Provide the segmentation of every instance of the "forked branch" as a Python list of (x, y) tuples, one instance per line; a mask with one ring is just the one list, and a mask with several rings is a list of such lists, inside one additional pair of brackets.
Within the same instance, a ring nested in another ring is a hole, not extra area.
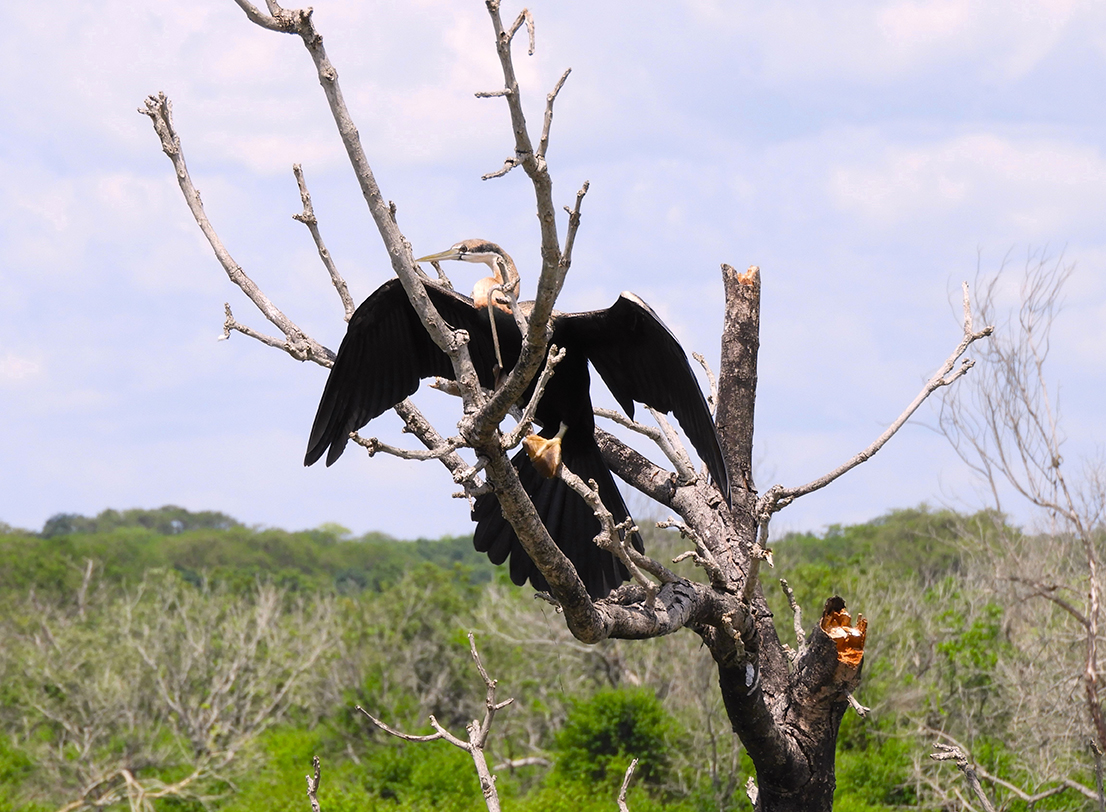
[(967, 373), (975, 364), (971, 359), (964, 359), (957, 368), (956, 363), (973, 343), (992, 334), (995, 328), (990, 325), (978, 331), (973, 331), (968, 285), (966, 281), (963, 285), (964, 309), (963, 338), (941, 367), (931, 378), (901, 415), (869, 446), (842, 465), (827, 474), (800, 487), (790, 488), (774, 485), (757, 502), (757, 512), (759, 516), (766, 517), (786, 507), (799, 497), (819, 490), (875, 455), (886, 443), (907, 421), (929, 396), (938, 389), (949, 385)]
[[(241, 289), (271, 323), (283, 333), (286, 340), (276, 345), (298, 360), (310, 360), (327, 367), (334, 354), (304, 334), (257, 286), (244, 272), (225, 247), (206, 215), (200, 196), (189, 175), (179, 137), (172, 122), (172, 104), (164, 93), (148, 96), (139, 112), (149, 117), (161, 142), (162, 148), (173, 164), (178, 182), (190, 211), (231, 281)], [(244, 332), (248, 332), (239, 326), (234, 326)], [(254, 334), (260, 341), (260, 334)]]
[(345, 321), (349, 321), (355, 311), (355, 305), (349, 293), (345, 280), (338, 271), (332, 258), (322, 239), (314, 212), (311, 199), (302, 170), (301, 165), (297, 163), (292, 167), (299, 189), (303, 206), (302, 213), (292, 215), (293, 219), (302, 223), (308, 228), (317, 248), (320, 257), (342, 302), (345, 314)]
[(489, 768), (484, 755), (484, 750), (495, 714), (512, 703), (513, 697), (501, 702), (496, 701), (497, 682), (489, 676), (480, 659), (475, 643), (474, 635), (470, 631), (468, 635), (471, 656), (486, 688), (485, 703), (485, 712), (483, 720), (473, 720), (467, 727), (467, 740), (457, 737), (441, 726), (433, 715), (428, 718), (436, 733), (424, 735), (413, 735), (400, 732), (374, 717), (359, 705), (356, 709), (372, 722), (376, 727), (393, 736), (409, 742), (427, 742), (442, 739), (469, 753), (474, 763), (489, 812), (499, 812), (500, 806), (495, 784), (496, 778)]

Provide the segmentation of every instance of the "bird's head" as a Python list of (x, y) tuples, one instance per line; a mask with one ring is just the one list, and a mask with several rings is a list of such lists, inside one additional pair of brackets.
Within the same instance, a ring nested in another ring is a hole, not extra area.
[[(444, 251), (417, 259), (416, 262), (429, 262), (451, 260), (485, 263), (492, 271), (492, 276), (478, 281), (474, 287), (473, 298), (477, 306), (487, 306), (489, 289), (498, 284), (518, 298), (520, 278), (513, 260), (500, 246), (484, 239), (474, 238), (461, 241)], [(497, 294), (495, 304), (506, 308), (506, 299)]]

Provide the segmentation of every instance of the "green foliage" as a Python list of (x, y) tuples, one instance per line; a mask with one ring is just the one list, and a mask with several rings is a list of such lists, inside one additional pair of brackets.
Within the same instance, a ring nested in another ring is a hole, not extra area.
[[(472, 666), (466, 632), (475, 629), (484, 662), (513, 704), (498, 712), (488, 752), (489, 764), (538, 755), (549, 764), (497, 769), (504, 808), (528, 812), (610, 811), (630, 759), (641, 759), (628, 799), (633, 811), (751, 809), (742, 787), (753, 766), (736, 749), (719, 702), (713, 665), (691, 633), (650, 641), (611, 641), (587, 648), (571, 641), (560, 618), (473, 551), (468, 537), (402, 542), (373, 533), (357, 539), (337, 524), (299, 532), (243, 526), (229, 517), (167, 507), (152, 511), (106, 511), (95, 517), (54, 517), (41, 535), (0, 528), (0, 812), (43, 812), (73, 800), (80, 747), (55, 718), (85, 714), (83, 724), (101, 726), (92, 748), (101, 760), (132, 758), (138, 780), (180, 780), (206, 746), (222, 747), (232, 738), (233, 719), (192, 737), (187, 724), (218, 705), (211, 688), (227, 672), (226, 658), (257, 624), (256, 607), (266, 589), (277, 618), (238, 673), (256, 680), (267, 670), (275, 681), (244, 692), (233, 704), (247, 709), (277, 694), (299, 651), (327, 628), (326, 648), (278, 723), (257, 726), (221, 782), (209, 780), (203, 790), (225, 794), (207, 803), (210, 812), (250, 812), (306, 808), (303, 778), (315, 753), (323, 758), (322, 807), (329, 812), (484, 809), (470, 757), (447, 743), (399, 743), (369, 726), (354, 704), (408, 733), (428, 733), (430, 713), (457, 735), (484, 712), (484, 688)], [(777, 569), (761, 572), (782, 640), (793, 639), (791, 611), (770, 576), (785, 575), (796, 591), (809, 630), (829, 595), (840, 594), (872, 620), (859, 700), (874, 710), (865, 720), (848, 710), (838, 734), (836, 810), (843, 812), (937, 807), (930, 786), (957, 784), (956, 773), (925, 761), (935, 728), (968, 743), (980, 765), (1025, 787), (1038, 787), (1031, 763), (1020, 750), (1030, 737), (1010, 709), (1026, 703), (1001, 676), (1043, 656), (1060, 657), (1072, 647), (1052, 620), (1033, 614), (1029, 643), (1011, 605), (976, 576), (962, 539), (967, 527), (978, 543), (1000, 532), (1029, 544), (990, 515), (964, 517), (924, 508), (893, 513), (864, 525), (831, 528), (821, 536), (796, 533), (774, 543)], [(1050, 756), (1086, 785), (1095, 783), (1086, 753), (1057, 736)], [(184, 716), (166, 711), (156, 680), (174, 674)], [(661, 559), (684, 549), (674, 534), (654, 534), (647, 545)], [(1037, 804), (1039, 809), (1084, 809), (1081, 799), (1069, 792)], [(200, 812), (197, 800), (164, 800), (154, 810)], [(79, 599), (87, 558), (95, 563), (90, 585)], [(180, 632), (186, 616), (195, 618), (190, 637)]]
[(195, 513), (174, 505), (168, 505), (154, 510), (134, 509), (118, 511), (109, 508), (91, 519), (78, 514), (61, 513), (54, 515), (47, 520), (40, 535), (45, 538), (82, 533), (106, 533), (122, 528), (144, 528), (163, 535), (171, 535), (190, 530), (203, 529), (223, 530), (240, 526), (236, 520), (220, 512), (206, 511)]
[[(311, 531), (291, 532), (268, 528), (248, 528), (218, 512), (193, 513), (169, 507), (153, 511), (105, 511), (94, 519), (79, 518), (56, 522), (41, 536), (24, 533), (0, 534), (0, 594), (22, 593), (30, 589), (55, 595), (71, 594), (79, 588), (87, 560), (94, 561), (101, 579), (114, 584), (137, 584), (148, 569), (175, 569), (188, 581), (198, 586), (204, 581), (224, 583), (239, 591), (251, 589), (259, 578), (296, 592), (333, 591), (346, 594), (367, 590), (380, 591), (399, 580), (409, 568), (425, 561), (444, 567), (462, 564), (475, 584), (489, 581), (494, 569), (485, 556), (474, 551), (470, 537), (445, 537), (438, 540), (398, 541), (374, 532), (359, 538), (344, 538), (345, 528), (330, 526)], [(60, 535), (63, 524), (69, 531)]]
[(637, 773), (641, 781), (651, 784), (661, 784), (667, 777), (670, 759), (669, 748), (673, 745), (676, 731), (674, 721), (653, 693), (645, 689), (617, 689), (600, 691), (588, 698), (573, 703), (564, 727), (556, 738), (555, 746), (558, 756), (555, 774), (560, 778), (586, 785), (619, 786), (631, 759), (639, 758)]
[(15, 798), (24, 784), (32, 779), (35, 768), (35, 764), (26, 751), (20, 748), (6, 736), (0, 736), (0, 812), (37, 812), (41, 807), (34, 805), (17, 805)]
[(835, 796), (835, 809), (862, 812), (917, 805), (918, 798), (911, 781), (911, 768), (918, 749), (914, 738), (896, 730), (891, 718), (863, 719), (851, 712), (843, 718), (838, 738), (836, 771), (837, 785)]

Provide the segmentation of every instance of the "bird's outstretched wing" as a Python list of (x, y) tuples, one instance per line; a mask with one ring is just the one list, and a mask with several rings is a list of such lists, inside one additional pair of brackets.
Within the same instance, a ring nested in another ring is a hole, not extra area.
[[(422, 325), (398, 279), (392, 279), (378, 289), (358, 307), (350, 321), (325, 387), (311, 431), (304, 465), (312, 465), (326, 452), (326, 466), (331, 465), (343, 453), (350, 432), (357, 430), (416, 391), (422, 379), (435, 376), (453, 379), (453, 369), (448, 356), (437, 347)], [(481, 383), (488, 388), (492, 386), (495, 360), (486, 313), (479, 312), (471, 300), (455, 292), (427, 284), (426, 291), (440, 314), (454, 329), (466, 329), (470, 335), (470, 352)]]
[(728, 474), (709, 408), (681, 345), (650, 307), (632, 293), (623, 293), (613, 306), (604, 310), (562, 315), (557, 322), (552, 341), (559, 346), (584, 348), (591, 362), (627, 414), (633, 418), (635, 401), (675, 416), (725, 498), (729, 501), (729, 483)]

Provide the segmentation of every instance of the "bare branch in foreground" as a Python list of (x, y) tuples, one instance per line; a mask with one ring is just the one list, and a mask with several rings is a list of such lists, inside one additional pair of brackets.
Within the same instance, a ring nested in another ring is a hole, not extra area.
[(629, 812), (629, 807), (626, 801), (626, 797), (629, 785), (639, 760), (638, 758), (634, 758), (626, 770), (617, 801), (620, 812)]
[(564, 250), (559, 259), (559, 267), (562, 280), (571, 265), (571, 258), (575, 239), (581, 220), (580, 212), (582, 201), (589, 189), (590, 183), (586, 179), (578, 191), (575, 203), (572, 209), (564, 207), (569, 216), (569, 222), (566, 234)]
[(321, 761), (317, 755), (312, 758), (313, 774), (306, 775), (307, 787), (307, 795), (313, 812), (320, 812), (320, 805), (317, 797), (321, 776)]
[(536, 32), (534, 20), (531, 13), (528, 9), (524, 8), (518, 16), (507, 33), (508, 40), (512, 40), (514, 36), (522, 25), (525, 23), (528, 33), (529, 38), (528, 49), (528, 55), (532, 56), (535, 51), (535, 38)]
[(678, 461), (673, 463), (677, 466), (677, 472), (690, 472), (690, 476), (685, 477), (685, 481), (694, 481), (696, 477), (694, 466), (687, 451), (679, 437), (663, 413), (651, 407), (646, 407), (657, 423), (667, 440), (667, 445), (672, 451)]
[(726, 577), (711, 551), (703, 541), (701, 537), (685, 524), (671, 518), (666, 520), (656, 522), (656, 527), (662, 529), (672, 528), (677, 530), (683, 538), (692, 541), (696, 548), (695, 551), (686, 551), (673, 559), (673, 563), (678, 563), (688, 558), (692, 559), (694, 564), (702, 568), (707, 574), (712, 586), (719, 590), (725, 590), (727, 585)]
[(847, 698), (850, 705), (860, 717), (866, 718), (871, 711), (871, 708), (863, 705), (857, 700), (855, 698), (851, 692), (847, 694)]
[(377, 452), (408, 460), (422, 461), (442, 458), (454, 452), (464, 445), (464, 439), (458, 436), (451, 437), (442, 445), (424, 450), (411, 450), (399, 448), (383, 442), (376, 437), (364, 438), (357, 432), (350, 432), (350, 439), (367, 450), (370, 457), (374, 456)]
[(496, 703), (496, 681), (489, 676), (480, 659), (475, 643), (474, 635), (470, 632), (468, 636), (470, 644), (470, 653), (486, 688), (484, 720), (474, 720), (467, 725), (468, 741), (458, 738), (441, 726), (433, 715), (428, 718), (436, 732), (428, 735), (412, 735), (397, 731), (371, 715), (358, 705), (357, 710), (369, 719), (375, 726), (395, 737), (412, 742), (424, 742), (442, 739), (469, 753), (473, 760), (489, 812), (499, 812), (500, 808), (497, 791), (495, 786), (496, 778), (488, 767), (484, 754), (484, 749), (495, 714), (513, 702), (513, 698)]
[[(179, 138), (172, 124), (171, 103), (163, 94), (146, 99), (146, 110), (139, 110), (151, 118), (164, 150), (173, 162), (185, 199), (232, 281), (240, 287), (266, 316), (285, 334), (286, 339), (265, 335), (235, 320), (229, 304), (225, 303), (225, 317), (221, 339), (226, 341), (232, 332), (239, 332), (262, 343), (286, 352), (298, 360), (311, 360), (323, 367), (332, 367), (335, 354), (305, 334), (286, 317), (230, 257), (204, 213), (198, 191), (192, 186), (184, 160)], [(405, 423), (406, 429), (415, 434), (428, 449), (442, 449), (447, 443), (411, 402), (407, 399), (394, 408)], [(485, 487), (471, 478), (477, 472), (455, 453), (435, 454), (453, 474), (456, 481), (465, 483), (467, 492), (472, 495), (482, 492)], [(304, 201), (306, 215), (313, 216), (308, 195)], [(466, 389), (457, 383), (458, 390), (463, 396)], [(392, 219), (392, 210), (388, 209), (388, 216)], [(306, 186), (300, 190), (306, 195)], [(345, 304), (349, 294), (342, 299)]]
[(396, 223), (394, 206), (386, 203), (365, 154), (358, 130), (351, 117), (338, 81), (338, 72), (330, 61), (324, 46), (323, 38), (315, 27), (311, 9), (284, 10), (276, 0), (265, 0), (270, 14), (261, 13), (249, 0), (234, 0), (253, 23), (272, 31), (298, 35), (311, 57), (333, 118), (365, 200), (389, 257), (392, 269), (399, 279), (421, 323), (438, 348), (449, 356), (458, 382), (464, 394), (466, 408), (478, 408), (483, 405), (483, 396), (462, 331), (453, 331), (433, 306), (422, 284), (423, 277), (416, 268), (409, 244)]
[[(222, 334), (216, 340), (221, 341), (229, 340), (231, 332), (238, 332), (263, 344), (286, 352), (298, 360), (302, 360), (292, 350), (287, 340), (264, 334), (238, 322), (235, 318), (228, 302), (224, 304), (225, 316)], [(328, 348), (322, 347), (322, 351), (327, 354), (322, 358), (312, 358), (316, 363), (327, 368), (331, 368), (335, 355)]]
[(647, 605), (651, 605), (658, 589), (657, 584), (649, 579), (629, 556), (629, 546), (622, 535), (628, 536), (632, 529), (616, 523), (612, 515), (602, 502), (598, 492), (598, 487), (594, 480), (586, 483), (562, 462), (557, 471), (557, 475), (573, 490), (586, 501), (600, 523), (600, 532), (593, 541), (597, 546), (614, 554), (623, 562), (633, 579), (646, 589), (647, 597)]
[(496, 171), (487, 173), (481, 176), (481, 180), (486, 180), (493, 179), (505, 176), (509, 171), (522, 163), (516, 158), (512, 157), (506, 159), (502, 168)]
[(345, 281), (337, 269), (330, 254), (323, 241), (318, 226), (318, 222), (313, 210), (310, 194), (307, 188), (301, 165), (297, 163), (293, 165), (293, 171), (297, 181), (303, 206), (303, 213), (292, 215), (293, 219), (302, 223), (308, 228), (317, 248), (320, 257), (342, 302), (345, 314), (345, 322), (349, 321), (355, 310), (355, 305), (350, 295)]
[(971, 344), (992, 334), (994, 330), (993, 326), (988, 326), (977, 332), (973, 332), (967, 282), (963, 285), (966, 315), (963, 325), (964, 334), (962, 339), (953, 352), (905, 410), (872, 444), (845, 463), (827, 474), (800, 487), (790, 488), (774, 485), (757, 501), (757, 513), (761, 516), (768, 516), (791, 504), (795, 499), (820, 489), (875, 455), (883, 446), (906, 422), (929, 396), (938, 389), (949, 385), (967, 373), (974, 365), (974, 361), (966, 359), (954, 370), (955, 365)]

